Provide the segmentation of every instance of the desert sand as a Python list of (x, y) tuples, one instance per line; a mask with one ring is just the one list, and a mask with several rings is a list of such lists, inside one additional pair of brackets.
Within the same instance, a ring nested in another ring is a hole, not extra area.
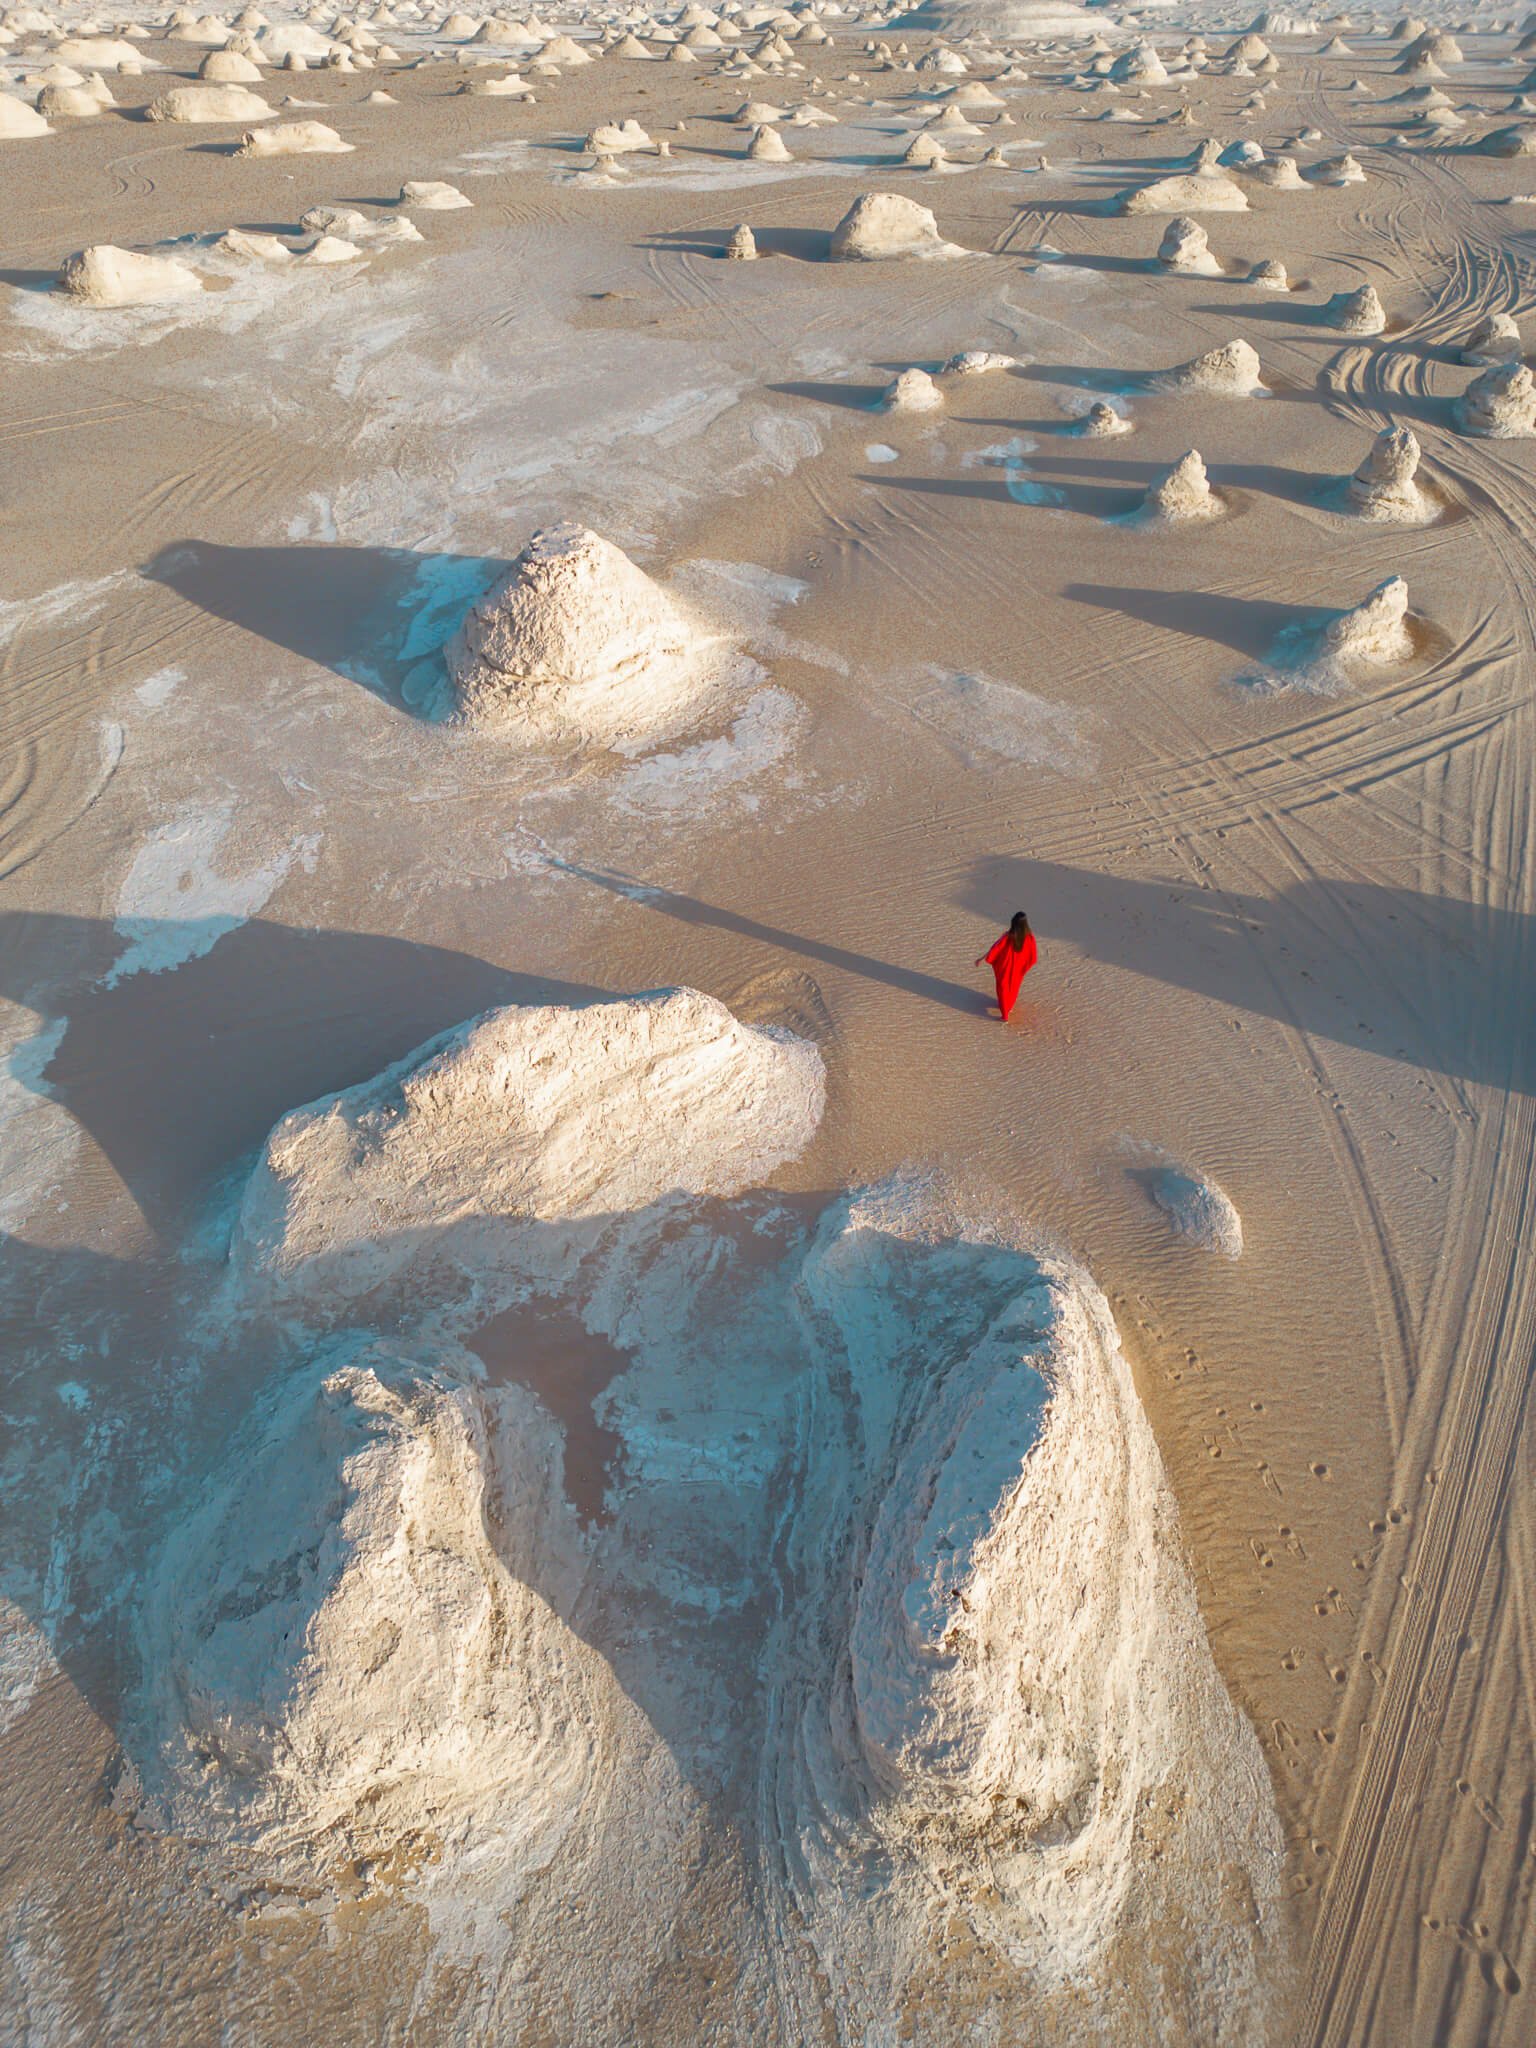
[[(0, 719), (0, 1288), (7, 1452), (0, 1506), (0, 2042), (424, 2044), (1522, 2048), (1536, 2035), (1530, 1590), (1536, 1499), (1528, 1394), (1536, 1345), (1536, 379), (1536, 18), (1083, 7), (1071, 0), (596, 6), (485, 16), (422, 6), (0, 10)], [(1006, 1027), (973, 960), (1024, 907), (1041, 954)]]

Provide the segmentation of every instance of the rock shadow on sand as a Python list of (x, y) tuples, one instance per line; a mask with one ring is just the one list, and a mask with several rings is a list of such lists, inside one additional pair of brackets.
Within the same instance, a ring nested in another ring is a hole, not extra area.
[(190, 539), (164, 548), (141, 572), (200, 610), (329, 670), (416, 717), (436, 718), (447, 701), (445, 688), (424, 695), (411, 687), (412, 672), (438, 655), (475, 601), (510, 567), (508, 558), (419, 553), (411, 550), (340, 544), (238, 548)]
[[(1186, 882), (1139, 880), (1010, 855), (979, 863), (957, 899), (964, 909), (988, 915), (1003, 901), (1027, 904), (1047, 958), (1053, 941), (1148, 981), (1191, 992), (1225, 1008), (1264, 1016), (1311, 1036), (1491, 1088), (1536, 1095), (1536, 919), (1526, 913), (1405, 889), (1318, 877), (1298, 882), (1271, 898), (1198, 888)], [(1146, 1015), (1143, 1028), (1155, 1037), (1156, 1015)]]

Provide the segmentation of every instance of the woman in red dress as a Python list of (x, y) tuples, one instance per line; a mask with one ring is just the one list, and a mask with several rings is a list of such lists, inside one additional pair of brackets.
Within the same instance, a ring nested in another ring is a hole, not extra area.
[(1037, 960), (1037, 946), (1025, 912), (1019, 911), (1013, 915), (1009, 927), (986, 954), (977, 958), (975, 966), (990, 965), (994, 971), (997, 999), (1003, 1022), (1007, 1021), (1015, 1004), (1024, 978)]

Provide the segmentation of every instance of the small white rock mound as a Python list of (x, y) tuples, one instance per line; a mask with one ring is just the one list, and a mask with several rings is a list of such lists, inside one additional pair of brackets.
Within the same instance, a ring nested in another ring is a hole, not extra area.
[(717, 999), (677, 988), (575, 1008), (552, 1006), (498, 1009), (446, 1032), (370, 1081), (291, 1112), (273, 1128), (244, 1193), (229, 1256), (234, 1275), (248, 1285), (297, 1286), (330, 1309), (435, 1260), (437, 1239), (452, 1239), (443, 1254), (461, 1274), (478, 1261), (504, 1271), (528, 1225), (635, 1211), (675, 1191), (726, 1196), (753, 1184), (808, 1145), (822, 1117), (825, 1083), (820, 1052), (786, 1032), (743, 1025)]
[(63, 84), (48, 84), (37, 94), (37, 112), (48, 122), (64, 119), (88, 119), (97, 117), (115, 104), (112, 95), (98, 75), (94, 80), (83, 85)]
[(792, 155), (777, 128), (766, 123), (754, 129), (745, 154), (748, 160), (771, 163), (786, 163), (792, 161)]
[(265, 158), (294, 155), (351, 153), (355, 146), (341, 138), (334, 129), (316, 120), (299, 120), (252, 131), (244, 136), (235, 154), (243, 158)]
[(1371, 336), (1383, 332), (1386, 325), (1386, 314), (1374, 286), (1366, 285), (1354, 290), (1335, 294), (1324, 304), (1319, 316), (1322, 324), (1348, 335)]
[(1097, 400), (1067, 431), (1085, 438), (1111, 438), (1133, 431), (1132, 422), (1104, 400)]
[(589, 132), (585, 140), (585, 148), (590, 154), (612, 155), (654, 148), (653, 140), (639, 122), (632, 118), (627, 118), (622, 121), (601, 123)]
[(1406, 659), (1413, 649), (1408, 624), (1408, 590), (1405, 580), (1395, 575), (1383, 581), (1360, 604), (1341, 613), (1322, 629), (1321, 648), (1324, 657), (1347, 667), (1358, 665), (1375, 666), (1392, 664)]
[(1277, 639), (1271, 657), (1274, 670), (1301, 688), (1327, 692), (1347, 685), (1358, 671), (1398, 665), (1411, 657), (1414, 645), (1408, 622), (1408, 588), (1401, 576), (1385, 579), (1359, 605), (1284, 629)]
[(457, 722), (532, 737), (584, 736), (615, 747), (676, 725), (704, 688), (710, 637), (658, 584), (609, 541), (578, 525), (561, 525), (536, 532), (500, 583), (475, 604), (447, 649), (448, 672), (455, 692)]
[(1416, 479), (1422, 451), (1416, 436), (1407, 427), (1387, 427), (1376, 437), (1364, 459), (1346, 483), (1346, 498), (1350, 508), (1367, 518), (1384, 522), (1417, 523), (1427, 518), (1435, 508)]
[(1509, 313), (1495, 312), (1483, 319), (1472, 332), (1461, 348), (1460, 358), (1465, 365), (1486, 366), (1520, 359), (1524, 350), (1517, 320)]
[(238, 125), (275, 119), (277, 112), (255, 93), (240, 85), (199, 85), (174, 88), (150, 102), (144, 112), (148, 121), (181, 124), (215, 124)]
[(1204, 462), (1198, 451), (1190, 450), (1152, 483), (1136, 516), (1138, 523), (1165, 525), (1206, 521), (1219, 516), (1223, 509), (1221, 501), (1210, 486)]
[(131, 1717), (142, 1785), (171, 1829), (298, 1880), (346, 1861), (413, 1863), (475, 1848), (488, 1836), (533, 1835), (560, 1824), (581, 1800), (603, 1703), (592, 1663), (545, 1597), (506, 1568), (489, 1534), (492, 1517), (536, 1521), (547, 1482), (510, 1430), (500, 1433), (471, 1380), (376, 1339), (335, 1340), (309, 1366), (278, 1376), (151, 1565), (138, 1627), (145, 1680)]
[(414, 210), (458, 210), (471, 208), (474, 203), (460, 191), (444, 181), (408, 181), (403, 184), (398, 202), (400, 206)]
[(1164, 1211), (1177, 1234), (1201, 1248), (1235, 1260), (1245, 1247), (1239, 1212), (1221, 1187), (1206, 1175), (1169, 1165), (1154, 1170), (1148, 1184), (1153, 1201)]
[(1473, 380), (1454, 407), (1455, 421), (1462, 432), (1470, 436), (1490, 438), (1525, 438), (1536, 436), (1536, 379), (1528, 366), (1518, 359), (1489, 367)]
[(940, 238), (934, 213), (905, 196), (886, 193), (861, 194), (832, 232), (829, 254), (833, 260), (884, 260), (908, 257), (934, 257), (964, 253)]
[(46, 118), (36, 109), (8, 93), (0, 92), (0, 141), (28, 139), (49, 135), (54, 132)]
[(1251, 267), (1245, 281), (1256, 288), (1280, 291), (1289, 291), (1290, 282), (1286, 266), (1278, 259), (1270, 258), (1257, 260)]
[(178, 301), (199, 294), (204, 288), (196, 272), (176, 258), (136, 252), (109, 245), (95, 245), (68, 258), (59, 272), (59, 289), (76, 302), (101, 309)]
[(1247, 210), (1248, 200), (1242, 188), (1231, 178), (1219, 173), (1195, 173), (1170, 176), (1127, 191), (1117, 202), (1119, 213), (1131, 216), (1156, 213), (1191, 214), (1202, 212)]
[(882, 396), (881, 408), (887, 412), (924, 413), (942, 410), (944, 403), (943, 393), (929, 373), (918, 367), (910, 367), (897, 374)]
[(1312, 182), (1336, 186), (1366, 182), (1366, 172), (1352, 154), (1347, 153), (1337, 158), (1324, 160), (1313, 166), (1310, 175)]
[(1207, 232), (1198, 222), (1186, 215), (1178, 215), (1170, 221), (1164, 231), (1157, 253), (1157, 263), (1165, 270), (1176, 273), (1207, 276), (1222, 275), (1222, 266), (1209, 248)]
[(754, 233), (749, 225), (742, 223), (733, 228), (723, 251), (726, 260), (739, 261), (756, 260), (759, 254)]
[(1165, 372), (1157, 373), (1149, 380), (1155, 388), (1185, 393), (1231, 396), (1248, 396), (1262, 389), (1262, 367), (1257, 353), (1245, 339), (1235, 338), (1230, 342)]
[(236, 50), (223, 49), (210, 52), (199, 67), (198, 78), (206, 83), (253, 85), (261, 82), (263, 75), (259, 66)]

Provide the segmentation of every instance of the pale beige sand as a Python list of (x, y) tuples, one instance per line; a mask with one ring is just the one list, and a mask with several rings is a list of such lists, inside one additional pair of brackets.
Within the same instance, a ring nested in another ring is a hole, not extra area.
[[(820, 1038), (831, 1089), (822, 1135), (779, 1183), (805, 1204), (912, 1166), (942, 1169), (1086, 1262), (1108, 1295), (1173, 1491), (1214, 1660), (1262, 1747), (1284, 1831), (1286, 1911), (1264, 2041), (1525, 2044), (1536, 1969), (1529, 1858), (1536, 1761), (1528, 1607), (1536, 1522), (1527, 1394), (1536, 1335), (1536, 831), (1533, 827), (1536, 443), (1459, 434), (1460, 347), (1488, 315), (1528, 305), (1527, 166), (1456, 148), (1389, 150), (1400, 47), (1351, 28), (1349, 56), (1286, 40), (1264, 113), (1239, 122), (1254, 78), (1211, 75), (1129, 107), (1195, 109), (1194, 129), (1104, 125), (1043, 54), (1016, 100), (1013, 168), (901, 172), (918, 78), (867, 79), (891, 104), (859, 125), (788, 130), (792, 165), (744, 164), (736, 108), (861, 68), (857, 35), (789, 80), (611, 58), (538, 85), (539, 104), (458, 93), (463, 67), (265, 75), (357, 148), (350, 156), (235, 159), (239, 131), (140, 123), (131, 111), (196, 73), (198, 47), (141, 44), (170, 70), (111, 80), (121, 111), (2, 148), (9, 289), (0, 303), (0, 677), (8, 763), (0, 825), (6, 1046), (7, 1613), (0, 2014), (17, 2038), (348, 2043), (411, 2040), (787, 2039), (752, 1963), (758, 1814), (725, 1752), (668, 1843), (670, 1892), (535, 1895), (520, 1906), (524, 1948), (569, 1956), (654, 1931), (644, 1964), (600, 2010), (554, 1971), (489, 2004), (409, 1897), (241, 1918), (178, 1838), (128, 1824), (115, 1755), (137, 1529), (174, 1501), (182, 1460), (212, 1464), (272, 1362), (272, 1338), (207, 1326), (210, 1258), (182, 1254), (276, 1118), (491, 1005), (685, 984)], [(435, 649), (537, 526), (580, 519), (721, 618), (753, 661), (708, 726), (646, 759), (517, 750), (425, 722)], [(296, 227), (310, 206), (392, 208), (405, 181), (440, 178), (474, 206), (413, 215), (426, 239), (331, 268), (219, 264), (193, 301), (103, 314), (45, 290), (73, 251)], [(1210, 216), (1225, 278), (1154, 275), (1161, 221), (1108, 210), (1211, 133), (1280, 145), (1312, 125), (1301, 166), (1352, 152), (1366, 183), (1248, 191), (1248, 211)], [(568, 1492), (598, 1518), (614, 1416), (569, 1395), (622, 1370), (601, 1339), (530, 1307), (481, 1334), (570, 1426)], [(1424, 626), (1407, 664), (1316, 695), (1269, 666), (1276, 638), (1398, 573)], [(858, 193), (910, 193), (969, 257), (919, 264), (826, 264), (827, 235)], [(1336, 493), (1386, 423), (1412, 426), (1441, 518), (1412, 528), (1346, 517)], [(1242, 1218), (1240, 1259), (1181, 1241), (1148, 1189), (1162, 1159), (1217, 1181)], [(1238, 401), (1152, 392), (1146, 379), (1240, 335), (1257, 349), (1271, 396)], [(960, 1923), (904, 2036), (955, 2039), (990, 1967)], [(1005, 1033), (968, 964), (1021, 903), (1043, 956)], [(1221, 520), (1168, 530), (1121, 519), (1192, 445), (1224, 500)], [(999, 349), (1027, 367), (948, 383), (940, 413), (876, 410), (896, 370)], [(1497, 123), (1519, 78), (1510, 39), (1475, 39), (1447, 90)], [(672, 149), (589, 179), (580, 140), (625, 115)], [(1385, 337), (1341, 338), (1316, 309), (1369, 282), (1391, 317)], [(1092, 2006), (1018, 2018), (1015, 2040), (1101, 2039)], [(1109, 393), (1136, 432), (1100, 442), (1063, 431)], [(1260, 256), (1283, 261), (1296, 290), (1257, 294), (1239, 280)], [(720, 260), (744, 220), (763, 261)]]

